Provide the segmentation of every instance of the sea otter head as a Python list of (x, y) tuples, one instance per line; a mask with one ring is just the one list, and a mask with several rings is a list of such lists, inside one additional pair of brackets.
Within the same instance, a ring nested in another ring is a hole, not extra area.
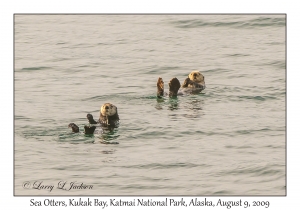
[(102, 105), (100, 110), (100, 114), (103, 116), (107, 116), (106, 117), (115, 115), (117, 112), (117, 107), (114, 105), (110, 103), (106, 103)]
[(193, 71), (188, 75), (190, 76), (188, 76), (190, 80), (199, 84), (204, 85), (205, 85), (204, 76), (198, 71)]

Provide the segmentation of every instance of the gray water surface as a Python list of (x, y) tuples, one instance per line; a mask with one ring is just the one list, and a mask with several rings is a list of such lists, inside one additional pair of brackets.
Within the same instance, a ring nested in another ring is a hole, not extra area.
[[(14, 72), (15, 102), (15, 148), (14, 155), (15, 195), (239, 195), (286, 195), (286, 141), (285, 100), (286, 96), (285, 15), (15, 15), (15, 68)], [(164, 78), (166, 91), (169, 79), (176, 77), (182, 82), (192, 70), (199, 70), (205, 77), (207, 87), (201, 94), (180, 96), (176, 99), (156, 99), (156, 82), (158, 77)], [(86, 114), (91, 113), (97, 120), (101, 104), (108, 102), (116, 104), (120, 118), (120, 127), (112, 132), (98, 133), (92, 136), (86, 136), (82, 133), (73, 134), (67, 124), (75, 122), (83, 133), (83, 125), (87, 125)], [(61, 181), (68, 185), (72, 182), (93, 186), (92, 189), (61, 190), (56, 188)], [(56, 186), (54, 190), (42, 189), (32, 189), (39, 184)], [(105, 141), (119, 144), (101, 144)]]

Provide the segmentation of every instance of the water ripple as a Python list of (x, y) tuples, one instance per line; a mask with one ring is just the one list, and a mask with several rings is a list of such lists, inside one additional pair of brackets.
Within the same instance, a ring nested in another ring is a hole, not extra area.
[(238, 28), (242, 28), (249, 29), (265, 27), (283, 27), (287, 24), (284, 17), (280, 18), (276, 17), (261, 17), (257, 18), (251, 19), (247, 21), (224, 21), (226, 20), (220, 21), (207, 21), (199, 19), (181, 20), (169, 22), (179, 28), (190, 28), (209, 27), (225, 27), (230, 28), (228, 27)]

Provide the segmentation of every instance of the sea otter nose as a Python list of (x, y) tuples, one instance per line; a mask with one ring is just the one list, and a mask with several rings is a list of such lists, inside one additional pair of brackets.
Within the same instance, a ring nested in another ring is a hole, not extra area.
[(109, 107), (107, 106), (105, 106), (105, 109), (109, 109)]
[(194, 73), (194, 77), (198, 76), (196, 75), (198, 74)]

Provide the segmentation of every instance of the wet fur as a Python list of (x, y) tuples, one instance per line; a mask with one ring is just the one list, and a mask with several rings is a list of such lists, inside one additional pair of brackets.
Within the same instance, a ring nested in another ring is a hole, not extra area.
[(109, 127), (107, 126), (113, 127), (117, 127), (119, 122), (119, 116), (117, 111), (117, 107), (112, 104), (108, 103), (106, 103), (101, 107), (100, 112), (99, 122), (102, 126)]
[[(86, 134), (93, 134), (96, 128), (97, 127), (93, 124), (99, 124), (105, 129), (112, 130), (117, 127), (118, 127), (119, 123), (119, 116), (117, 111), (117, 107), (110, 103), (106, 103), (102, 105), (100, 109), (100, 116), (98, 121), (95, 121), (93, 118), (92, 114), (87, 114), (87, 118), (89, 122), (90, 125), (85, 125), (84, 128), (85, 131), (83, 132)], [(76, 124), (72, 123), (70, 123), (68, 127), (72, 128), (72, 132), (77, 133), (79, 132), (79, 128)]]
[[(185, 90), (188, 90), (193, 93), (198, 93), (205, 89), (205, 83), (204, 76), (198, 71), (192, 71), (185, 80), (182, 86), (181, 86), (179, 81), (176, 77), (171, 79), (169, 83), (169, 97), (177, 97), (178, 93), (178, 90), (181, 88)], [(164, 84), (163, 79), (159, 77), (157, 83), (157, 97), (161, 98), (162, 97), (164, 96)]]

